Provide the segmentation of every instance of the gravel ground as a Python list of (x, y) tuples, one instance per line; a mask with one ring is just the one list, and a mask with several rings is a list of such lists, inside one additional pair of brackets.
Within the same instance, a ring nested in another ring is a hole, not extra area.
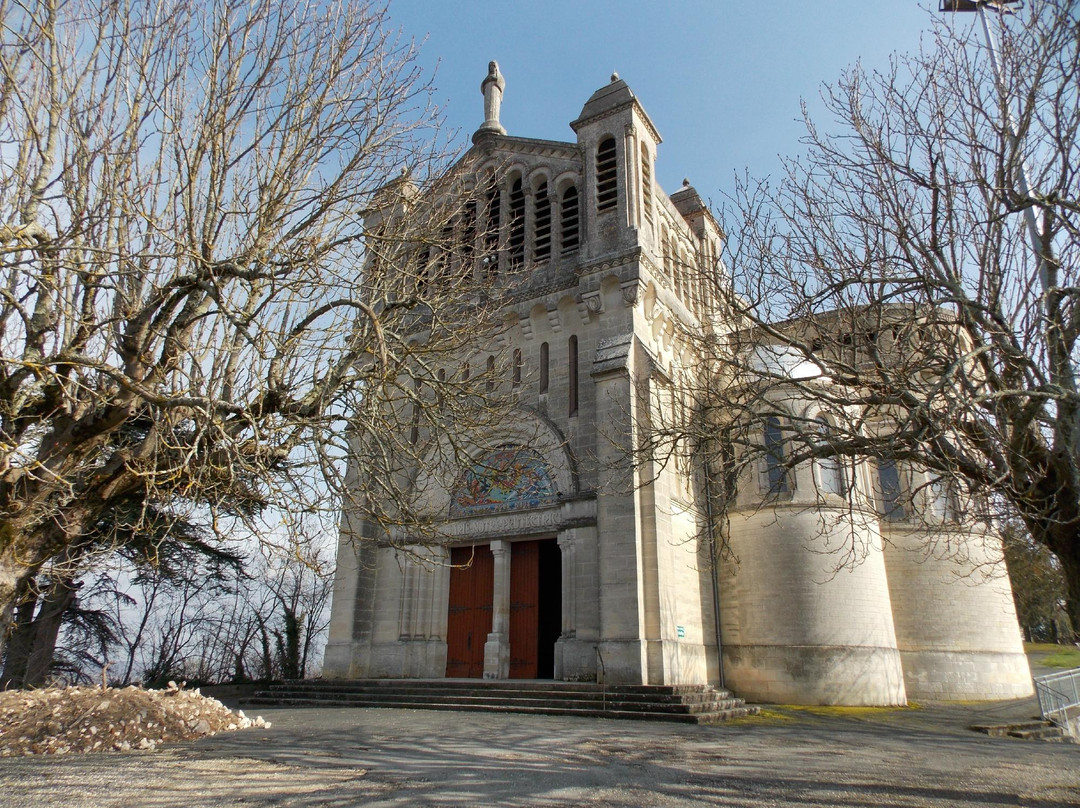
[(918, 710), (769, 709), (763, 717), (709, 727), (572, 718), (371, 709), (260, 709), (273, 728), (246, 730), (165, 747), (158, 752), (7, 759), (0, 761), (0, 801), (6, 808), (67, 806), (171, 808), (177, 806), (693, 806), (934, 806), (1080, 806), (1080, 745), (992, 738), (966, 730), (967, 724), (1031, 717), (1031, 701), (995, 705), (925, 705)]

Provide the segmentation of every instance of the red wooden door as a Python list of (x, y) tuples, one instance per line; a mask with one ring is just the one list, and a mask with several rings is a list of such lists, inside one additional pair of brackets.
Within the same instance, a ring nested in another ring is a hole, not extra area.
[(484, 666), (484, 645), (492, 627), (493, 557), (488, 544), (472, 547), (452, 548), (447, 635), (447, 656), (446, 677), (482, 678)]
[(510, 653), (509, 678), (537, 678), (538, 673), (539, 607), (539, 541), (516, 542), (511, 545), (510, 616), (509, 639)]

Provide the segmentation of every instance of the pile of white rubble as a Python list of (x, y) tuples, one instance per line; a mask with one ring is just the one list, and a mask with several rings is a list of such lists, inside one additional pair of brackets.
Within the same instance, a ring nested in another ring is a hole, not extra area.
[(72, 687), (0, 692), (0, 757), (39, 754), (83, 753), (101, 751), (152, 750), (162, 743), (191, 740), (216, 733), (252, 727), (270, 728), (270, 724), (259, 717), (250, 720), (240, 711), (234, 713), (214, 698), (201, 695), (198, 689), (188, 690), (171, 682), (166, 690), (149, 690), (133, 686), (125, 688)]

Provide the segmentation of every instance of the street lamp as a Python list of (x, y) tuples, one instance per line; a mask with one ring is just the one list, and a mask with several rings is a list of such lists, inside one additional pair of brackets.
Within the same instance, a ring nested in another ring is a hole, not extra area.
[(939, 8), (942, 11), (957, 11), (964, 12), (979, 11), (981, 7), (989, 5), (1003, 11), (1008, 5), (1018, 5), (1021, 0), (941, 0)]
[[(1000, 62), (996, 38), (991, 29), (986, 9), (998, 12), (1000, 25), (1000, 15), (1013, 13), (1012, 6), (1020, 5), (1021, 0), (940, 0), (939, 10), (950, 12), (975, 12), (979, 17), (996, 84), (1001, 97), (1006, 99), (1004, 118), (1005, 131), (1018, 155), (1017, 137), (1003, 71)], [(1032, 247), (1037, 258), (1040, 283), (1044, 296), (1049, 290), (1051, 284), (1049, 263), (1045, 255), (1042, 235), (1033, 206), (1029, 205), (1024, 208), (1024, 216)], [(1020, 191), (1027, 198), (1031, 197), (1030, 183), (1026, 164), (1021, 155), (1018, 168), (1018, 183)]]

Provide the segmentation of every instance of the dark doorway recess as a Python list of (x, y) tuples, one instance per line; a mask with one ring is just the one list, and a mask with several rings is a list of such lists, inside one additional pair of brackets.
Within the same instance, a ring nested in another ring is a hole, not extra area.
[(492, 627), (492, 609), (494, 564), (489, 545), (451, 548), (451, 561), (447, 640), (447, 656), (446, 677), (451, 678), (482, 678), (484, 670), (484, 645)]
[(561, 631), (561, 559), (556, 539), (516, 542), (511, 545), (510, 626), (509, 636), (510, 654), (509, 678), (554, 678), (554, 648)]

